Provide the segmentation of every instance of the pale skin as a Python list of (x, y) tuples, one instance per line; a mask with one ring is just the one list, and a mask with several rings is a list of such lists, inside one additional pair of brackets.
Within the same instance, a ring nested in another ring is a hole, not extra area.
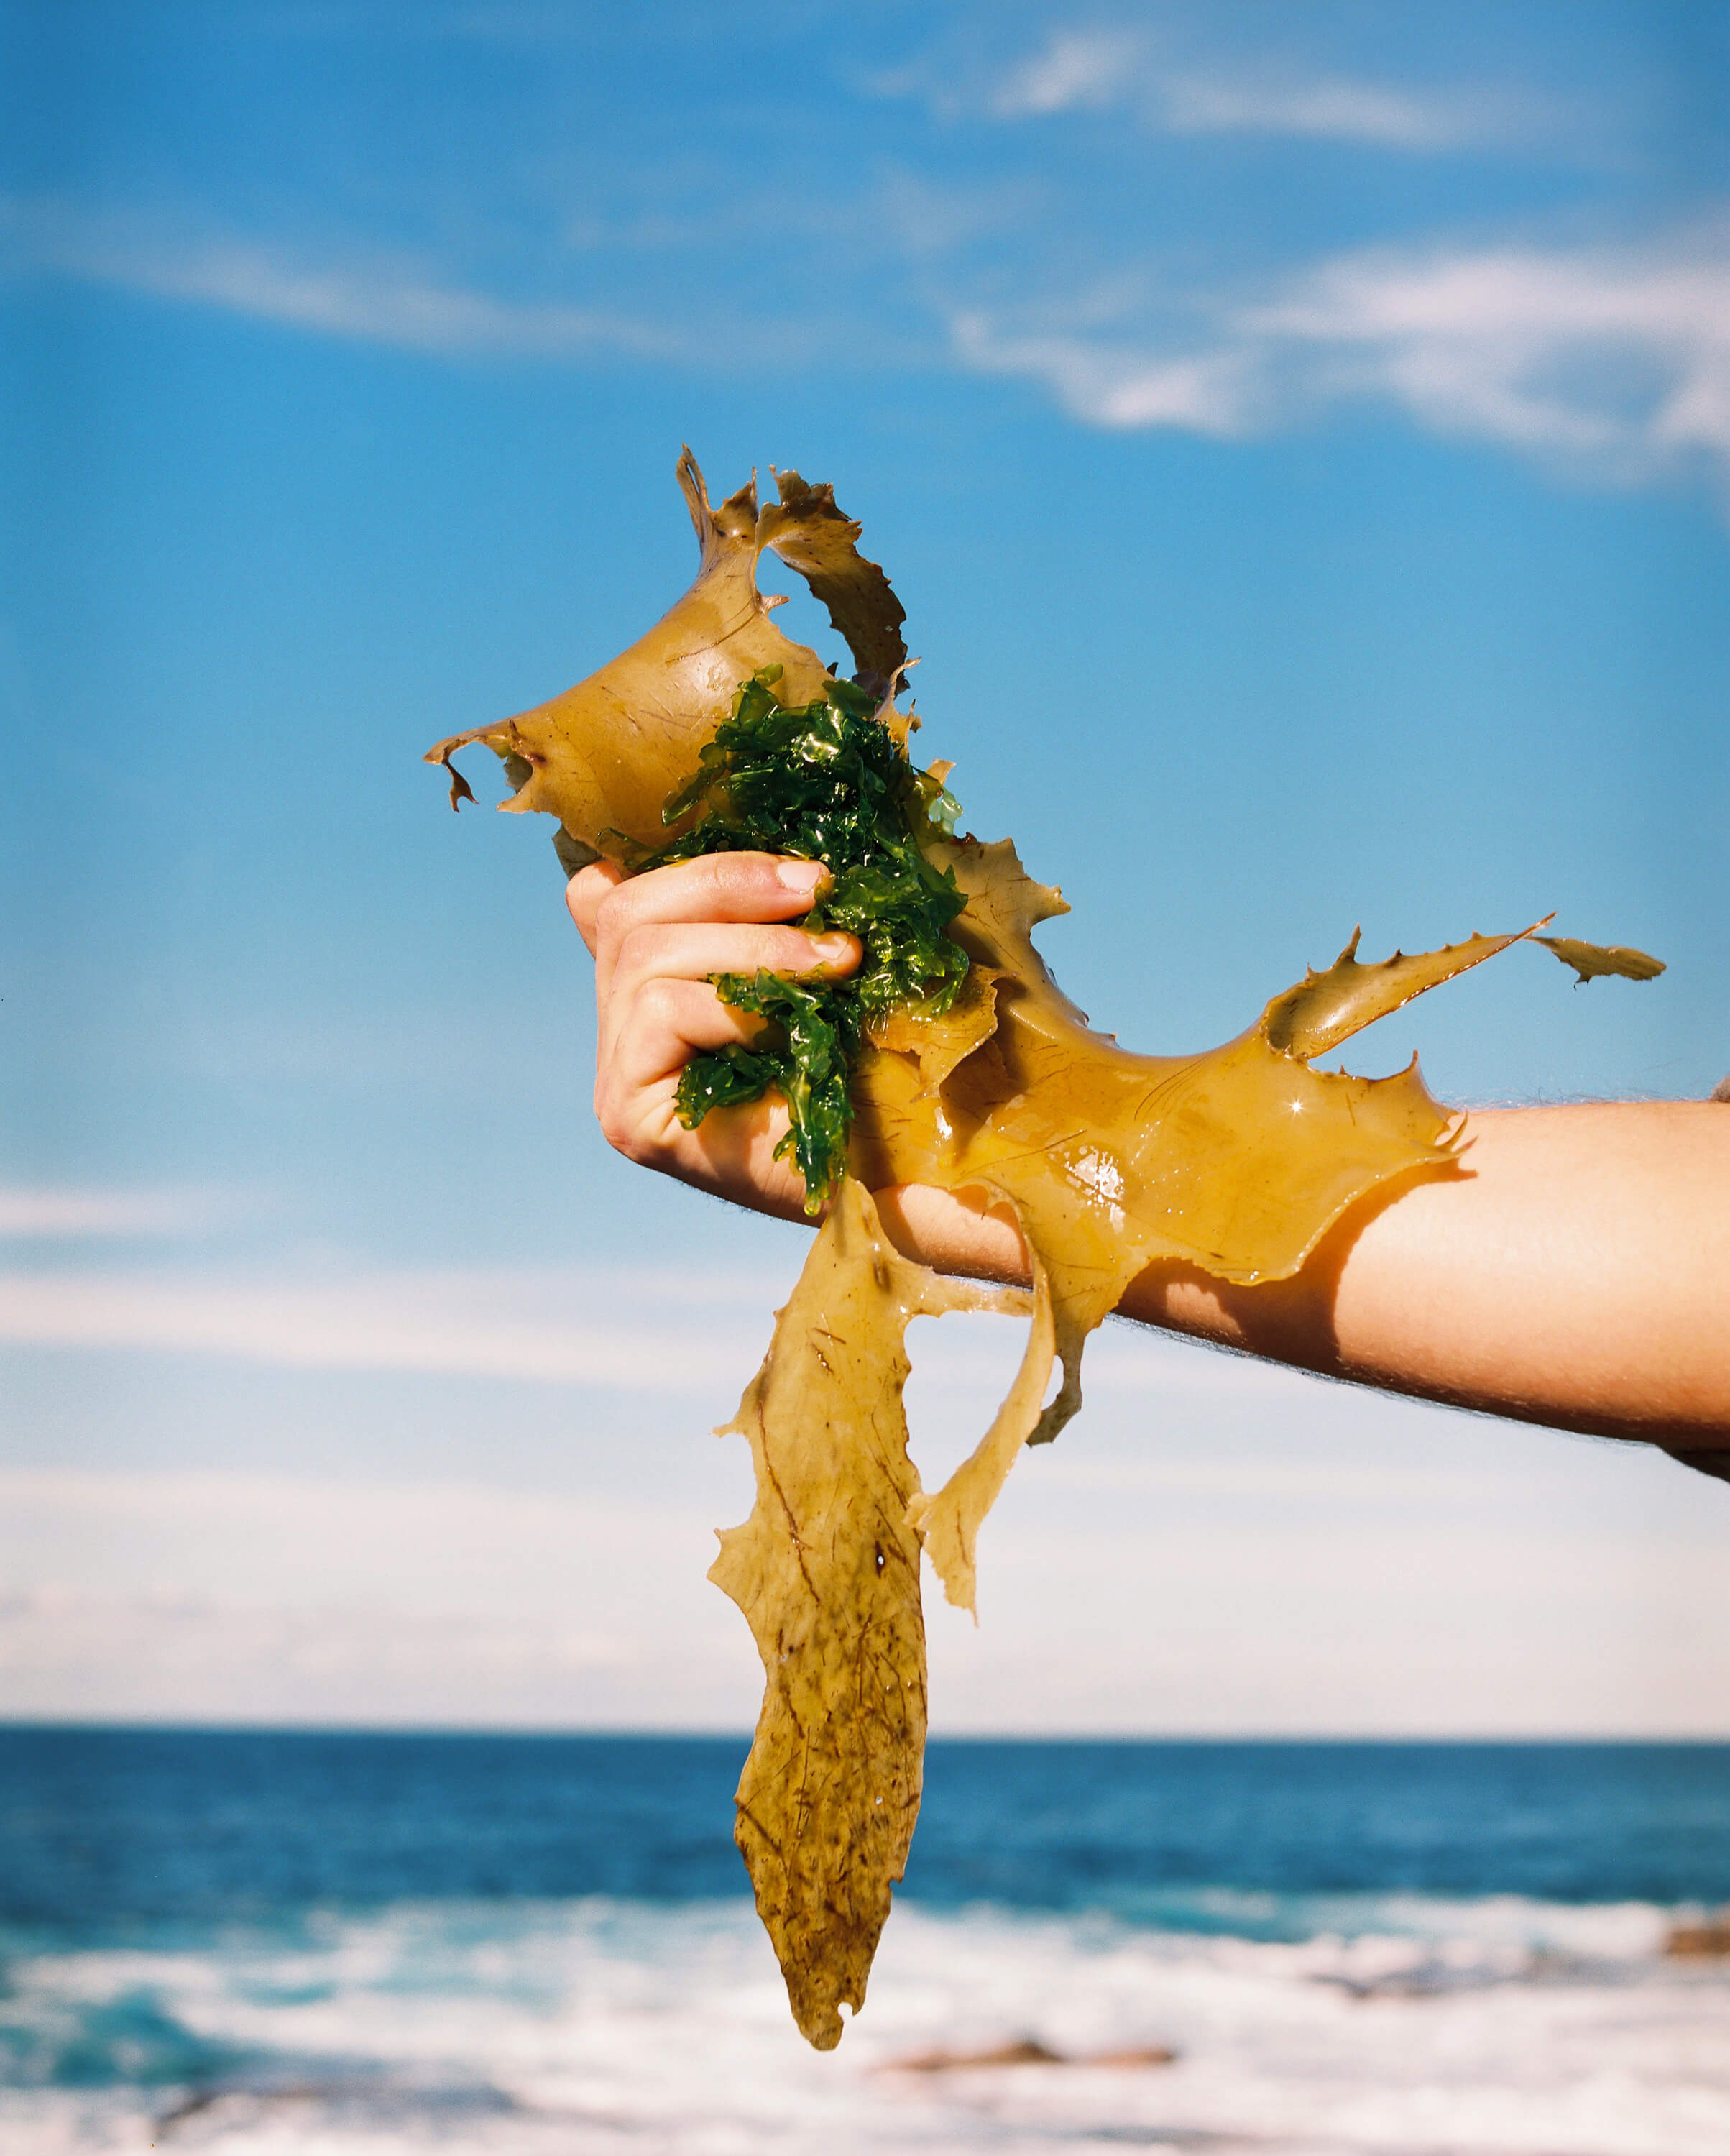
[[(1358, 1382), (1552, 1426), (1711, 1453), (1730, 1448), (1730, 1106), (1688, 1101), (1473, 1111), (1458, 1168), (1414, 1178), (1352, 1209), (1290, 1281), (1235, 1289), (1182, 1265), (1152, 1266), (1125, 1293), (1120, 1315)], [(803, 1219), (803, 1187), (795, 1169), (773, 1157), (787, 1122), (778, 1098), (710, 1115), (696, 1132), (680, 1126), (673, 1104), (680, 1073), (693, 1052), (752, 1038), (759, 1020), (722, 1005), (708, 978), (722, 971), (846, 974), (860, 963), (860, 945), (848, 935), (814, 937), (787, 924), (806, 911), (824, 871), (815, 863), (732, 853), (675, 865), (633, 878), (603, 861), (572, 880), (567, 902), (596, 963), (598, 1037), (595, 1109), (608, 1142), (630, 1159), (756, 1210)], [(1011, 1215), (982, 1194), (908, 1186), (875, 1194), (887, 1229), (906, 1253), (946, 1273), (1025, 1281), (1026, 1254)]]

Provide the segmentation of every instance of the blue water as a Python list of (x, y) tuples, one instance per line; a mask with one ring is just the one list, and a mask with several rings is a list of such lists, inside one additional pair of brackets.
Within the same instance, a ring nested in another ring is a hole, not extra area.
[[(710, 1738), (472, 1736), (16, 1727), (0, 1729), (0, 1922), (70, 1943), (285, 1914), (313, 1906), (374, 1907), (398, 1901), (589, 1897), (672, 1902), (745, 1894), (747, 1883), (731, 1839), (732, 1793), (747, 1740)], [(1347, 1894), (1516, 1895), (1563, 1902), (1730, 1900), (1730, 1744), (935, 1742), (928, 1749), (925, 1800), (903, 1896), (945, 1907), (984, 1901), (1024, 1910), (1095, 1910), (1144, 1919), (1200, 1888), (1280, 1897)]]
[[(730, 1832), (744, 1738), (445, 1736), (0, 1727), (0, 2150), (145, 2150), (182, 2133), (237, 2153), (294, 2116), (350, 2149), (462, 2148), (491, 2156), (559, 2151), (990, 2148), (1159, 2139), (1177, 2118), (1208, 2147), (1308, 2151), (1319, 2105), (1349, 2100), (1387, 2123), (1375, 2148), (1424, 2148), (1438, 2105), (1496, 2103), (1501, 2149), (1556, 2150), (1550, 2123), (1579, 2083), (1582, 2025), (1609, 2066), (1581, 2146), (1672, 2151), (1730, 2148), (1730, 1984), (1722, 1970), (1667, 1963), (1661, 1947), (1677, 1908), (1730, 1902), (1730, 1745), (940, 1742), (929, 1750), (923, 1816), (864, 2018), (836, 2063), (805, 2052), (792, 2030)], [(991, 2104), (880, 2073), (897, 2055), (1030, 2034), (1075, 2055), (1158, 2041), (1186, 2061), (1158, 2082), (1065, 2083), (1061, 2105), (1023, 2079)], [(1497, 2012), (1448, 2025), (1449, 2000), (1489, 1986)], [(1372, 1996), (1404, 2017), (1392, 2041), (1348, 2005)], [(1707, 2060), (1684, 2086), (1673, 2061)]]

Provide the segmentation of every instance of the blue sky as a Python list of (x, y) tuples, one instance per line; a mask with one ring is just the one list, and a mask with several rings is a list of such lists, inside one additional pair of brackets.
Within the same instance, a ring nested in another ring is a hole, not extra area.
[[(1389, 1069), (1417, 1046), (1433, 1089), (1457, 1101), (1704, 1093), (1730, 1066), (1730, 938), (1722, 895), (1730, 487), (1730, 33), (1709, 6), (993, 7), (89, 6), (0, 12), (1, 710), (11, 783), (0, 799), (0, 1265), (18, 1612), (0, 1624), (0, 1704), (383, 1712), (382, 1625), (418, 1711), (485, 1717), (487, 1690), (456, 1686), (443, 1627), (516, 1606), (502, 1559), (447, 1606), (434, 1558), (393, 1586), (278, 1536), (285, 1477), (310, 1505), (431, 1505), (457, 1539), (480, 1500), (589, 1507), (656, 1580), (653, 1512), (673, 1460), (707, 1529), (743, 1506), (702, 1433), (730, 1406), (801, 1242), (626, 1168), (590, 1127), (588, 978), (539, 833), (444, 804), (426, 743), (550, 695), (612, 654), (677, 596), (692, 566), (670, 466), (688, 439), (721, 490), (773, 462), (833, 480), (907, 603), (925, 733), (983, 836), (1009, 832), (1076, 909), (1044, 938), (1066, 987), (1132, 1044), (1173, 1050), (1224, 1039), (1360, 921), (1371, 952), (1532, 920), (1665, 956), (1661, 981), (1576, 991), (1542, 954), (1517, 951), (1354, 1043), (1357, 1068)], [(1724, 1645), (1686, 1604), (1697, 1520), (1722, 1528), (1721, 1496), (1656, 1462), (1257, 1374), (1127, 1336), (1064, 1472), (1123, 1455), (1111, 1525), (1142, 1576), (1188, 1503), (1266, 1579), (1419, 1532), (1439, 1473), (1479, 1478), (1425, 1543), (1439, 1597), (1508, 1520), (1503, 1586), (1477, 1584), (1481, 1635), (1409, 1710), (1422, 1723), (1589, 1726), (1638, 1720), (1641, 1661), (1593, 1690), (1558, 1626), (1545, 1691), (1521, 1692), (1492, 1645), (1533, 1565), (1576, 1578), (1588, 1536), (1610, 1537), (1622, 1640), (1696, 1638), (1669, 1720), (1730, 1727)], [(524, 1717), (745, 1720), (751, 1685), (724, 1604), (670, 1568), (629, 1647), (547, 1666)], [(1061, 1720), (1078, 1661), (1140, 1682), (1122, 1626), (1042, 1649), (1063, 1586), (1027, 1502), (1025, 1568), (995, 1616), (1024, 1656), (994, 1714)], [(1264, 1726), (1254, 1636), (1221, 1619), (1139, 1719)], [(1305, 1726), (1391, 1726), (1426, 1616), (1383, 1564), (1381, 1676), (1298, 1686)], [(285, 1651), (221, 1646), (296, 1620), (311, 1579), (341, 1678), (272, 1694)], [(1359, 1495), (1266, 1540), (1297, 1458)], [(165, 1558), (123, 1554), (116, 1519), (223, 1520)], [(649, 1387), (621, 1376), (617, 1348), (672, 1326)], [(734, 1661), (693, 1705), (696, 1633)], [(621, 1638), (614, 1612), (562, 1617), (571, 1638)], [(30, 1692), (45, 1625), (57, 1641), (54, 1691)]]

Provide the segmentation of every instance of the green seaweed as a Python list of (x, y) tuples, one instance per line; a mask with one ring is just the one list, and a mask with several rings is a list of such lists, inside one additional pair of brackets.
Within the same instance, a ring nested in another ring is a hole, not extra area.
[(849, 1083), (865, 1025), (908, 1008), (936, 1015), (951, 1008), (968, 975), (968, 958), (945, 932), (966, 904), (952, 871), (932, 862), (920, 842), (952, 829), (957, 808), (939, 773), (916, 772), (865, 688), (836, 679), (810, 704), (786, 706), (778, 697), (780, 668), (761, 670), (740, 689), (730, 714), (701, 751), (697, 772), (668, 798), (661, 814), (669, 828), (700, 810), (696, 822), (658, 850), (632, 848), (629, 865), (639, 870), (725, 850), (757, 850), (821, 861), (831, 877), (798, 926), (815, 933), (842, 929), (859, 937), (865, 954), (857, 973), (845, 980), (720, 974), (713, 982), (723, 1001), (767, 1020), (757, 1041), (696, 1055), (682, 1072), (675, 1106), (686, 1128), (696, 1128), (711, 1108), (752, 1101), (773, 1087), (787, 1098), (791, 1126), (778, 1151), (793, 1155), (807, 1184), (806, 1211), (818, 1213), (844, 1174), (853, 1111)]

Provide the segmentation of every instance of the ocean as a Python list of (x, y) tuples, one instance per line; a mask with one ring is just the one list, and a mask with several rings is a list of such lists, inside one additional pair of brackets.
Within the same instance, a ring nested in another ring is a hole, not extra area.
[(467, 1736), (0, 1727), (0, 2146), (8, 2156), (186, 2149), (252, 2156), (853, 2156), (853, 2152), (1147, 2150), (1266, 2156), (1718, 2156), (1730, 2150), (1730, 1958), (1666, 1953), (1674, 1928), (1730, 1900), (1730, 1745), (1694, 1744), (936, 1742), (930, 1748), (924, 1815), (863, 2011), (832, 2056), (811, 2053), (796, 2035), (729, 1835), (743, 1738)]

